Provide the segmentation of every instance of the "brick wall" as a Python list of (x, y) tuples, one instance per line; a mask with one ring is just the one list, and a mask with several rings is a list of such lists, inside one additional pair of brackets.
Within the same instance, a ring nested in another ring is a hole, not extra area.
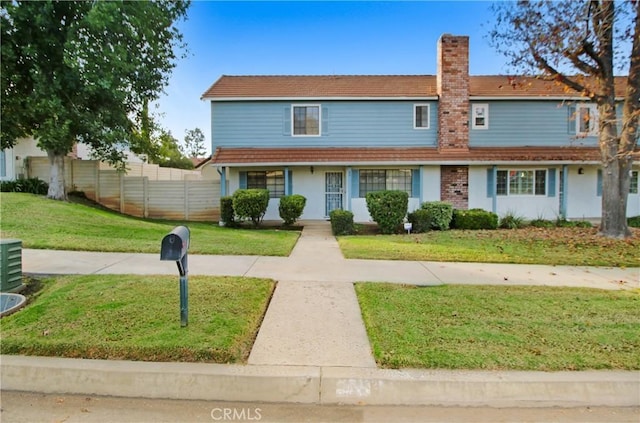
[(441, 166), (441, 201), (449, 202), (457, 209), (468, 209), (469, 187), (469, 181), (468, 166)]
[(467, 151), (469, 143), (469, 58), (469, 37), (443, 34), (438, 41), (437, 74), (437, 92), (439, 97), (438, 114), (438, 150), (454, 150)]

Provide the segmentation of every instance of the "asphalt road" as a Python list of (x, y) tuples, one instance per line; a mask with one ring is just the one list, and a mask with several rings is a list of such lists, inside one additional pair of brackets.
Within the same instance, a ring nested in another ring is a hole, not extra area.
[(47, 395), (35, 393), (1, 391), (0, 419), (3, 423), (38, 422), (63, 423), (84, 422), (155, 422), (317, 422), (353, 423), (366, 422), (537, 422), (610, 422), (640, 422), (640, 407), (626, 408), (586, 407), (574, 408), (489, 408), (394, 406), (327, 406), (265, 403), (239, 403), (106, 397), (79, 395)]

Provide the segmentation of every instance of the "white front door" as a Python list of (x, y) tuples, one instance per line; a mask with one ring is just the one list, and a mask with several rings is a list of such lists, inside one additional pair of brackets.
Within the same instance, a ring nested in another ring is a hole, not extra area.
[(332, 210), (343, 208), (343, 172), (325, 172), (325, 216), (328, 216)]

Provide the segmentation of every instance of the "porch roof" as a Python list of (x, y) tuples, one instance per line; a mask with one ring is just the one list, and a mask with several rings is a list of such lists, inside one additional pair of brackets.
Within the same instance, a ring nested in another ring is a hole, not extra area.
[(211, 161), (213, 165), (222, 166), (305, 165), (339, 165), (368, 164), (372, 165), (391, 164), (399, 165), (434, 164), (486, 164), (542, 162), (565, 163), (597, 163), (600, 159), (599, 149), (592, 147), (517, 147), (503, 148), (493, 147), (471, 148), (462, 151), (450, 150), (440, 151), (434, 147), (392, 148), (358, 148), (354, 147), (340, 148), (217, 148)]

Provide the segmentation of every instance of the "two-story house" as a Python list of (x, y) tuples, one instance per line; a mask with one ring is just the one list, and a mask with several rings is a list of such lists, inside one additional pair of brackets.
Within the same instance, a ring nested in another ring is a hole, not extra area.
[[(437, 75), (343, 76), (221, 76), (201, 97), (211, 102), (212, 163), (221, 175), (221, 195), (230, 195), (238, 188), (268, 188), (272, 197), (265, 219), (278, 219), (278, 199), (285, 194), (302, 194), (308, 199), (303, 219), (325, 219), (333, 208), (353, 211), (356, 221), (370, 221), (365, 199), (367, 192), (389, 189), (403, 190), (410, 194), (409, 209), (413, 210), (426, 201), (446, 201), (461, 209), (482, 208), (503, 215), (508, 212), (529, 218), (593, 218), (601, 216), (601, 182), (595, 105), (576, 94), (567, 93), (561, 86), (531, 78), (469, 75), (468, 36), (443, 35), (438, 42)], [(628, 205), (628, 216), (640, 215), (640, 197), (638, 193), (638, 173), (640, 162), (635, 162)], [(618, 78), (616, 92), (622, 98), (624, 78)]]

